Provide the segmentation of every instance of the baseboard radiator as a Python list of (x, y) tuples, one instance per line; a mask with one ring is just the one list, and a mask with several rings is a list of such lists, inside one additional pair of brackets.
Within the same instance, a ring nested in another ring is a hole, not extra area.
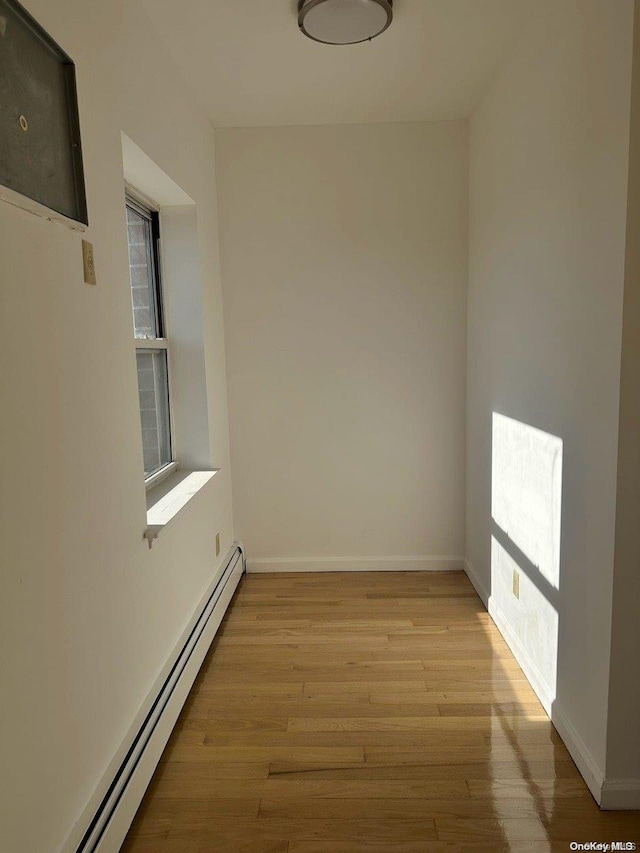
[(115, 853), (119, 850), (198, 671), (225, 613), (246, 566), (242, 547), (236, 543), (226, 558), (226, 564), (219, 579), (195, 615), (183, 643), (174, 655), (175, 659), (151, 703), (148, 712), (134, 734), (129, 748), (114, 774), (111, 782), (79, 844), (74, 848), (77, 853)]

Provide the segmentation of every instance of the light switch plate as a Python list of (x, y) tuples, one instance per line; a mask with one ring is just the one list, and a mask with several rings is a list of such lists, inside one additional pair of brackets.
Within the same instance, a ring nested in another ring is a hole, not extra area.
[(84, 280), (86, 284), (95, 285), (97, 284), (94, 260), (93, 245), (89, 242), (85, 240), (82, 240), (82, 250), (83, 260)]

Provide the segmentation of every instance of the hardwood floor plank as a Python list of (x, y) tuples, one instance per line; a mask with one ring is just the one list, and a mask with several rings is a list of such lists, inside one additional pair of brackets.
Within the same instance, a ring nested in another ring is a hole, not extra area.
[(161, 842), (157, 839), (138, 837), (130, 833), (121, 849), (121, 853), (130, 853), (130, 851), (135, 851), (135, 853), (156, 853), (160, 850), (164, 853), (202, 853), (202, 850), (197, 839), (177, 839), (163, 838)]
[(289, 843), (287, 840), (275, 841), (267, 839), (263, 841), (259, 841), (254, 838), (248, 843), (239, 842), (234, 839), (228, 840), (217, 838), (215, 840), (205, 837), (195, 841), (196, 846), (194, 850), (194, 853), (227, 853), (286, 853), (289, 849)]
[(427, 704), (439, 703), (443, 701), (461, 705), (466, 701), (477, 703), (480, 699), (493, 697), (497, 702), (510, 701), (516, 701), (529, 702), (536, 698), (530, 685), (524, 684), (510, 687), (503, 685), (491, 689), (490, 685), (482, 685), (458, 683), (454, 686), (450, 681), (443, 690), (435, 688), (427, 690), (426, 683), (424, 689), (407, 686), (406, 690), (391, 693), (383, 689), (383, 685), (376, 685), (369, 690), (369, 701), (376, 704), (389, 705), (397, 705), (403, 703), (413, 704), (423, 702)]
[(240, 823), (257, 819), (259, 804), (257, 799), (246, 798), (244, 803), (236, 798), (212, 798), (205, 796), (200, 797), (195, 788), (191, 797), (166, 797), (159, 787), (154, 794), (153, 800), (144, 806), (144, 817), (150, 821), (158, 820), (160, 816), (169, 820), (170, 826), (168, 834), (169, 838), (182, 834), (182, 830), (190, 826), (195, 830), (218, 823)]
[[(235, 714), (247, 718), (285, 718), (287, 714), (293, 717), (353, 717), (357, 715), (371, 717), (384, 717), (389, 715), (389, 709), (386, 705), (373, 704), (369, 702), (367, 693), (332, 694), (323, 696), (313, 696), (266, 699), (241, 693), (227, 695), (223, 706), (220, 702), (212, 703), (199, 698), (189, 708), (190, 720), (204, 722), (208, 719), (231, 717)], [(411, 717), (440, 716), (438, 704), (411, 703), (400, 703), (392, 709), (395, 717)]]
[(508, 844), (513, 841), (535, 841), (544, 842), (548, 840), (548, 833), (544, 824), (538, 819), (508, 819), (502, 820), (482, 818), (474, 819), (446, 818), (438, 818), (435, 823), (438, 840), (469, 843), (479, 841)]
[(303, 639), (306, 645), (312, 644), (326, 646), (341, 645), (347, 647), (353, 644), (362, 649), (375, 648), (386, 648), (389, 644), (386, 635), (377, 635), (369, 633), (356, 634), (341, 632), (314, 633), (308, 632), (303, 635), (300, 631), (287, 631), (273, 635), (243, 635), (221, 636), (219, 642), (219, 648), (236, 645), (243, 646), (295, 644), (297, 640)]
[(404, 692), (412, 692), (426, 691), (426, 683), (423, 677), (424, 673), (420, 673), (420, 678), (415, 679), (393, 680), (384, 679), (374, 680), (370, 677), (366, 680), (359, 681), (339, 680), (339, 671), (336, 669), (336, 679), (329, 681), (308, 680), (304, 683), (303, 694), (307, 696), (327, 695), (332, 693), (363, 692), (368, 692), (384, 689), (392, 694)]
[(354, 819), (370, 820), (377, 819), (392, 821), (407, 819), (423, 819), (432, 817), (424, 799), (415, 799), (401, 798), (388, 800), (380, 799), (321, 799), (312, 801), (306, 798), (291, 797), (279, 799), (262, 798), (259, 814), (260, 818), (307, 819), (317, 819), (339, 821)]
[[(481, 798), (493, 797), (502, 801), (517, 798), (543, 797), (556, 799), (575, 798), (581, 801), (586, 797), (590, 806), (596, 806), (584, 781), (580, 776), (571, 779), (531, 780), (532, 779), (488, 780), (468, 779), (470, 796)], [(568, 804), (563, 804), (564, 809)]]
[(564, 747), (556, 747), (553, 743), (530, 744), (518, 751), (512, 745), (503, 743), (495, 746), (488, 743), (470, 746), (463, 742), (457, 748), (450, 743), (440, 744), (434, 742), (431, 746), (411, 749), (396, 745), (370, 746), (365, 747), (366, 762), (376, 764), (408, 764), (423, 763), (427, 765), (440, 764), (455, 764), (482, 761), (489, 763), (520, 760), (526, 763), (533, 761), (556, 761), (558, 756), (563, 756)]
[[(436, 738), (419, 731), (385, 731), (381, 730), (317, 732), (294, 732), (244, 731), (226, 732), (205, 731), (204, 746), (210, 749), (241, 747), (270, 748), (345, 747), (385, 747), (390, 748), (426, 750), (432, 745), (457, 750), (472, 748), (490, 750), (491, 746), (481, 732), (456, 731), (439, 733)], [(546, 733), (534, 739), (536, 743), (526, 745), (551, 744)], [(504, 747), (516, 748), (510, 741), (504, 741)]]
[(218, 680), (212, 679), (212, 683), (204, 685), (198, 689), (198, 695), (207, 695), (212, 699), (219, 698), (223, 699), (226, 694), (243, 692), (248, 695), (254, 695), (258, 696), (266, 694), (270, 695), (301, 696), (303, 692), (303, 682), (280, 682), (276, 681), (261, 683), (254, 681), (248, 684), (228, 683), (222, 683)]
[(327, 762), (350, 762), (359, 763), (364, 761), (364, 748), (360, 746), (290, 746), (232, 745), (202, 746), (198, 752), (193, 752), (194, 760), (207, 761), (217, 761), (239, 763), (262, 763), (266, 761), (287, 760)]
[(197, 814), (188, 815), (189, 803), (178, 803), (185, 812), (180, 812), (174, 822), (171, 839), (198, 838), (200, 845), (209, 844), (208, 853), (217, 853), (219, 846), (237, 844), (239, 849), (252, 843), (259, 845), (269, 842), (321, 840), (328, 842), (350, 840), (381, 845), (395, 843), (400, 839), (424, 842), (437, 840), (434, 820), (428, 819), (400, 819), (393, 821), (385, 819), (347, 819), (343, 820), (258, 818), (254, 819), (231, 818), (223, 819), (208, 819)]
[(638, 817), (629, 813), (606, 813), (600, 812), (594, 817), (559, 816), (555, 813), (543, 820), (510, 818), (502, 819), (491, 818), (477, 819), (439, 818), (435, 821), (438, 839), (465, 843), (480, 840), (491, 840), (512, 842), (537, 840), (541, 841), (566, 842), (584, 840), (599, 842), (617, 840), (628, 840), (635, 841), (638, 837)]
[[(266, 779), (251, 779), (223, 780), (209, 777), (206, 766), (193, 767), (188, 776), (180, 765), (173, 765), (165, 769), (154, 790), (155, 800), (194, 800), (196, 791), (201, 808), (209, 801), (229, 800), (230, 807), (239, 809), (233, 813), (241, 814), (240, 804), (245, 799), (248, 813), (253, 810), (254, 801), (267, 799), (282, 800), (372, 800), (403, 800), (409, 798), (435, 799), (452, 798), (470, 800), (467, 784), (464, 779), (372, 780), (368, 779), (340, 780), (271, 776)], [(301, 818), (302, 814), (281, 815), (292, 818)]]
[(206, 720), (206, 732), (236, 732), (259, 731), (287, 731), (289, 721), (284, 717), (269, 718), (261, 716), (241, 717), (233, 713), (225, 715), (209, 711)]
[(428, 732), (439, 738), (443, 735), (454, 733), (456, 737), (465, 732), (479, 733), (492, 738), (494, 734), (501, 736), (507, 733), (537, 735), (542, 739), (558, 737), (549, 720), (531, 720), (524, 716), (515, 715), (490, 717), (470, 716), (447, 717), (434, 714), (417, 716), (333, 717), (289, 717), (287, 731), (292, 732), (339, 732), (344, 731), (363, 732), (392, 731), (415, 732)]
[[(342, 766), (320, 767), (304, 763), (275, 761), (270, 764), (268, 776), (295, 776), (299, 778), (344, 779), (402, 779), (441, 780), (454, 779), (498, 781), (522, 779), (522, 765), (516, 761), (491, 762), (479, 761), (473, 763), (447, 764), (421, 764), (377, 765), (370, 763)], [(568, 755), (564, 760), (528, 762), (529, 780), (534, 783), (544, 780), (565, 779), (578, 780), (585, 785), (572, 761)]]
[[(311, 818), (338, 820), (351, 819), (415, 819), (434, 818), (438, 827), (438, 820), (479, 820), (493, 813), (493, 801), (489, 799), (479, 799), (467, 800), (462, 797), (442, 799), (419, 797), (392, 798), (388, 800), (367, 798), (334, 799), (330, 798), (312, 800), (304, 796), (275, 798), (268, 796), (261, 799), (259, 817), (300, 819)], [(553, 801), (529, 799), (509, 799), (500, 805), (500, 820), (534, 820), (544, 824), (551, 821), (553, 812)], [(565, 804), (565, 816), (578, 822), (590, 818), (597, 807), (592, 799), (579, 801), (571, 801)]]
[[(270, 775), (271, 762), (258, 763), (221, 763), (218, 759), (206, 762), (208, 779), (229, 780), (265, 779)], [(159, 766), (169, 765), (179, 768), (179, 772), (183, 773), (188, 769), (190, 775), (194, 774), (195, 767), (201, 763), (195, 760), (193, 750), (199, 748), (183, 747), (176, 746), (176, 749), (163, 754)], [(166, 770), (161, 774), (156, 774), (156, 781), (165, 778)], [(180, 765), (189, 765), (186, 767)]]
[[(294, 841), (289, 844), (289, 853), (452, 853), (455, 848), (448, 842), (441, 842), (430, 840), (427, 848), (423, 841), (391, 841), (385, 842), (381, 845), (369, 842), (355, 842), (348, 840), (316, 841)], [(483, 844), (466, 844), (464, 850), (476, 853), (501, 853), (510, 849), (507, 845)], [(519, 848), (519, 853), (548, 853), (549, 849), (546, 845), (534, 847)]]
[(548, 718), (540, 702), (510, 702), (476, 703), (470, 702), (468, 703), (442, 703), (438, 705), (441, 716), (455, 717), (462, 716), (487, 717), (502, 715), (516, 715), (547, 722)]

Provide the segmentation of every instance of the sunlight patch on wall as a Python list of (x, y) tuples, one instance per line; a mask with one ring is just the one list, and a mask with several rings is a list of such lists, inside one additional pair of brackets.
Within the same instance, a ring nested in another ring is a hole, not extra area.
[(492, 515), (495, 522), (552, 586), (559, 589), (560, 557), (563, 439), (494, 412), (492, 428)]

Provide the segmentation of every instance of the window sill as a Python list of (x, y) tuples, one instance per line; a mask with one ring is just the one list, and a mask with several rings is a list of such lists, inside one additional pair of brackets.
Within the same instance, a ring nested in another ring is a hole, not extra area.
[(151, 549), (156, 539), (160, 537), (192, 499), (211, 481), (219, 469), (200, 471), (178, 470), (166, 478), (159, 484), (149, 489), (147, 493), (147, 527), (143, 535)]

